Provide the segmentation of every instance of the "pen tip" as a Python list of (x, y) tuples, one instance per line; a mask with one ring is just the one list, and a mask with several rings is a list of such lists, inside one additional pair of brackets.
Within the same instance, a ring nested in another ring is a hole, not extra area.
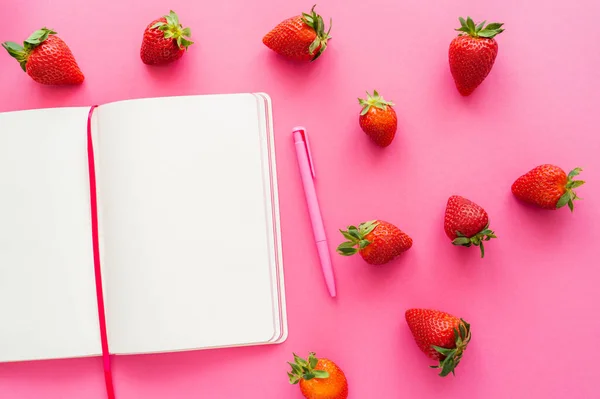
[(292, 133), (303, 131), (305, 130), (305, 128), (301, 126), (296, 126), (292, 128)]

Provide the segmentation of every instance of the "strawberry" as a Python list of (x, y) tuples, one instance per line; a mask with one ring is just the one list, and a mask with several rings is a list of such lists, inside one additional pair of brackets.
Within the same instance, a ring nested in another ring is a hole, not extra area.
[(307, 360), (301, 358), (294, 354), (294, 363), (288, 362), (292, 368), (292, 372), (288, 372), (289, 382), (292, 384), (299, 384), (303, 396), (308, 399), (346, 399), (348, 396), (348, 384), (344, 372), (332, 361), (325, 358), (317, 358), (312, 351)]
[(388, 147), (394, 139), (397, 128), (397, 117), (393, 108), (394, 104), (385, 100), (375, 89), (372, 96), (367, 91), (367, 99), (358, 99), (360, 105), (363, 107), (359, 117), (359, 123), (361, 128), (374, 143), (381, 147)]
[(327, 42), (330, 37), (331, 23), (328, 31), (326, 33), (323, 18), (314, 12), (316, 5), (311, 10), (311, 14), (303, 13), (300, 15), (289, 18), (281, 22), (262, 38), (263, 43), (269, 48), (279, 54), (289, 59), (296, 61), (314, 61), (321, 56), (327, 47)]
[(466, 21), (463, 18), (459, 18), (462, 27), (455, 29), (462, 33), (457, 37), (452, 40), (449, 49), (449, 61), (451, 73), (454, 79), (457, 88), (461, 95), (466, 96), (470, 95), (484, 80), (490, 72), (494, 64), (498, 51), (498, 45), (494, 37), (505, 30), (501, 28), (504, 23), (491, 23), (486, 26), (484, 21), (476, 26), (472, 19), (469, 16)]
[(140, 53), (141, 58), (144, 63), (150, 65), (168, 64), (181, 58), (186, 50), (194, 43), (190, 40), (191, 32), (190, 28), (183, 28), (176, 13), (171, 10), (169, 14), (153, 21), (147, 26), (144, 32)]
[(70, 49), (62, 39), (55, 35), (58, 33), (45, 27), (31, 34), (29, 38), (25, 40), (23, 46), (13, 42), (6, 42), (1, 45), (19, 62), (23, 70), (35, 81), (41, 84), (48, 85), (62, 85), (81, 84), (84, 80), (84, 76), (79, 67)]
[(471, 338), (470, 325), (462, 319), (441, 311), (424, 309), (408, 309), (405, 314), (406, 321), (418, 347), (430, 358), (439, 362), (438, 366), (429, 366), (432, 368), (441, 368), (440, 376), (445, 377), (451, 372), (455, 375), (455, 369), (459, 364), (463, 354)]
[(479, 246), (482, 259), (484, 256), (484, 249), (483, 242), (497, 237), (493, 231), (489, 230), (489, 219), (487, 213), (482, 207), (463, 197), (454, 195), (448, 199), (445, 213), (444, 228), (447, 236), (451, 239), (453, 244), (468, 247), (472, 245)]
[(412, 247), (412, 239), (398, 228), (392, 224), (381, 220), (375, 220), (359, 224), (358, 228), (354, 226), (349, 226), (347, 231), (339, 230), (348, 241), (344, 242), (338, 246), (337, 250), (339, 254), (346, 256), (351, 256), (358, 252), (367, 263), (374, 265), (379, 265), (386, 264), (399, 255)]
[(511, 188), (513, 194), (519, 199), (523, 201), (537, 206), (544, 209), (557, 209), (568, 205), (572, 213), (574, 207), (573, 200), (581, 200), (572, 189), (582, 186), (585, 182), (581, 180), (572, 180), (583, 170), (580, 168), (575, 168), (567, 175), (562, 169), (557, 166), (549, 164), (545, 164), (536, 167), (517, 179), (513, 184)]

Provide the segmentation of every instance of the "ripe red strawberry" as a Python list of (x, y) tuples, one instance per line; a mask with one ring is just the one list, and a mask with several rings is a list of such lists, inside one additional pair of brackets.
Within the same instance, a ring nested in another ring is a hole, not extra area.
[(346, 256), (351, 256), (358, 252), (367, 263), (374, 265), (379, 265), (386, 264), (399, 255), (412, 247), (412, 239), (398, 228), (390, 223), (378, 220), (362, 223), (357, 227), (353, 226), (349, 226), (347, 231), (339, 230), (348, 241), (344, 242), (338, 246), (337, 250), (339, 254)]
[(579, 180), (572, 180), (583, 170), (580, 168), (575, 168), (567, 175), (560, 167), (549, 164), (545, 164), (536, 167), (517, 179), (513, 184), (511, 189), (514, 195), (519, 199), (523, 201), (537, 206), (544, 209), (557, 209), (568, 205), (572, 213), (574, 207), (573, 200), (581, 200), (572, 189), (582, 186), (586, 182)]
[(474, 245), (480, 248), (482, 259), (484, 256), (484, 249), (483, 242), (496, 237), (493, 231), (489, 230), (489, 219), (487, 213), (483, 208), (471, 201), (463, 197), (454, 195), (449, 198), (445, 212), (444, 227), (447, 236), (451, 239), (453, 244), (468, 247)]
[(153, 21), (147, 26), (144, 32), (140, 53), (141, 58), (144, 63), (150, 65), (157, 65), (170, 63), (181, 58), (186, 50), (194, 43), (190, 40), (191, 32), (190, 28), (183, 28), (176, 13), (171, 10), (169, 14)]
[(285, 57), (295, 61), (313, 61), (323, 54), (327, 46), (327, 42), (330, 37), (329, 33), (331, 29), (331, 20), (329, 30), (325, 33), (325, 26), (322, 17), (314, 12), (316, 5), (312, 9), (310, 14), (305, 13), (284, 20), (263, 37), (263, 42), (268, 48)]
[(498, 45), (494, 37), (505, 30), (501, 28), (504, 23), (491, 23), (485, 26), (485, 21), (476, 26), (472, 19), (469, 16), (466, 21), (462, 18), (459, 18), (462, 27), (455, 30), (462, 32), (459, 36), (453, 39), (449, 48), (449, 61), (451, 73), (454, 79), (457, 88), (461, 95), (466, 96), (470, 95), (485, 79), (490, 72), (494, 64), (498, 51)]
[(308, 399), (346, 399), (348, 396), (348, 384), (344, 372), (332, 361), (325, 358), (317, 358), (312, 351), (307, 360), (301, 358), (294, 354), (294, 363), (288, 362), (292, 368), (292, 372), (288, 372), (289, 382), (292, 384), (299, 384), (303, 396)]
[(455, 374), (455, 369), (459, 364), (463, 354), (471, 338), (470, 325), (462, 319), (460, 319), (447, 313), (435, 310), (421, 309), (408, 309), (405, 314), (406, 321), (418, 347), (430, 358), (439, 362), (438, 366), (429, 366), (432, 368), (441, 368), (440, 376), (445, 377), (450, 373)]
[(397, 117), (393, 108), (394, 104), (385, 100), (375, 89), (372, 96), (367, 91), (367, 100), (359, 98), (359, 104), (363, 107), (359, 117), (359, 123), (362, 129), (370, 138), (374, 143), (381, 147), (388, 147), (394, 139), (397, 128)]
[(84, 80), (84, 76), (79, 67), (70, 49), (62, 39), (57, 36), (55, 31), (45, 28), (34, 32), (24, 42), (23, 46), (13, 42), (6, 42), (1, 45), (19, 62), (23, 70), (36, 82), (47, 85), (62, 85), (81, 84)]

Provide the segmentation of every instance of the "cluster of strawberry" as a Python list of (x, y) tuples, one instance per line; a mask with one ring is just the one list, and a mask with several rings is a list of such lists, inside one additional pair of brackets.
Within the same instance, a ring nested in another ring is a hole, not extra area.
[[(431, 367), (440, 369), (439, 375), (443, 377), (454, 373), (471, 338), (470, 324), (460, 318), (438, 310), (424, 309), (408, 309), (405, 314), (406, 321), (418, 347), (430, 358), (440, 363)], [(366, 263), (373, 265), (382, 265), (388, 263), (412, 247), (413, 241), (407, 234), (391, 223), (381, 220), (372, 220), (340, 231), (346, 240), (339, 245), (337, 250), (340, 255), (349, 256), (358, 253)], [(547, 164), (538, 166), (517, 179), (513, 184), (511, 189), (516, 198), (543, 209), (557, 209), (567, 205), (573, 211), (573, 201), (579, 199), (573, 190), (585, 183), (574, 178), (582, 171), (577, 167), (567, 175), (563, 170), (556, 166)], [(483, 242), (497, 237), (489, 227), (489, 219), (486, 211), (480, 206), (465, 198), (456, 195), (450, 197), (447, 202), (444, 221), (444, 229), (452, 244), (465, 247), (476, 246), (480, 248), (482, 258), (484, 255)], [(302, 391), (306, 398), (315, 399), (346, 399), (348, 394), (348, 383), (342, 370), (329, 359), (317, 359), (311, 354), (308, 362), (295, 356), (296, 360), (289, 375), (291, 383), (299, 383)], [(311, 368), (311, 358), (315, 359)]]
[[(426, 309), (408, 309), (405, 314), (406, 322), (420, 350), (439, 364), (430, 367), (441, 369), (439, 375), (443, 377), (454, 373), (471, 338), (470, 324), (458, 317), (438, 310)], [(450, 71), (458, 91), (462, 96), (468, 96), (483, 82), (491, 70), (498, 52), (498, 45), (494, 37), (503, 32), (502, 23), (477, 24), (469, 17), (465, 19), (459, 18), (461, 27), (456, 30), (461, 33), (450, 42), (449, 53)], [(350, 256), (358, 253), (366, 263), (373, 265), (384, 265), (412, 247), (413, 239), (393, 224), (383, 220), (373, 220), (340, 230), (345, 239), (337, 248), (339, 255)], [(582, 170), (576, 167), (567, 175), (559, 166), (545, 164), (536, 167), (514, 181), (511, 190), (515, 197), (524, 202), (546, 209), (557, 209), (567, 205), (573, 211), (573, 201), (579, 200), (574, 190), (585, 182), (574, 179)], [(263, 43), (279, 54), (295, 61), (314, 61), (325, 52), (330, 31), (326, 32), (321, 16), (314, 13), (314, 6), (310, 14), (303, 14), (283, 21), (264, 37)], [(294, 362), (289, 363), (292, 369), (288, 375), (291, 384), (299, 384), (302, 394), (309, 399), (346, 399), (348, 395), (348, 382), (344, 373), (338, 365), (326, 358), (318, 358), (311, 352), (307, 360), (294, 355)], [(479, 247), (482, 259), (484, 255), (484, 242), (497, 237), (490, 228), (488, 214), (481, 206), (464, 197), (453, 195), (447, 201), (444, 222), (445, 233), (454, 245), (468, 247)], [(386, 101), (376, 90), (364, 99), (358, 99), (362, 107), (359, 117), (359, 125), (373, 143), (381, 147), (387, 147), (393, 142), (397, 129), (397, 118), (392, 102)]]
[[(581, 168), (575, 168), (567, 175), (560, 167), (549, 164), (545, 164), (536, 167), (520, 177), (513, 183), (511, 190), (515, 197), (522, 201), (536, 206), (543, 209), (558, 209), (568, 205), (572, 212), (574, 208), (574, 201), (580, 199), (576, 194), (574, 189), (583, 185), (584, 181), (573, 179), (581, 172)], [(350, 226), (341, 232), (346, 240), (338, 246), (337, 250), (340, 255), (348, 256), (359, 253), (366, 262), (373, 265), (380, 265), (388, 263), (397, 256), (411, 248), (413, 241), (407, 234), (391, 223), (379, 220), (361, 223), (358, 227)], [(484, 242), (496, 237), (495, 233), (489, 229), (489, 218), (487, 213), (481, 206), (461, 196), (453, 195), (447, 201), (444, 220), (444, 231), (454, 245), (467, 247), (474, 246), (479, 247), (482, 259), (484, 256)]]
[[(19, 62), (23, 70), (36, 82), (46, 85), (68, 85), (81, 84), (84, 80), (84, 76), (67, 44), (60, 38), (54, 30), (45, 27), (34, 32), (20, 45), (14, 42), (5, 42), (1, 45)], [(151, 22), (144, 31), (140, 54), (142, 60), (145, 64), (152, 65), (167, 64), (179, 59), (193, 42), (190, 40), (191, 34), (190, 28), (185, 28), (180, 24), (178, 15), (171, 10), (170, 13)]]
[[(460, 95), (468, 96), (483, 82), (491, 70), (498, 52), (498, 45), (494, 38), (503, 31), (501, 23), (477, 24), (470, 18), (460, 20), (459, 35), (450, 42), (449, 55), (450, 70)], [(404, 316), (418, 346), (428, 357), (439, 362), (440, 376), (454, 373), (471, 338), (470, 325), (462, 319), (441, 311), (424, 309), (409, 309)], [(58, 85), (83, 83), (84, 77), (68, 46), (50, 29), (44, 28), (35, 32), (21, 45), (9, 41), (2, 44), (33, 80), (42, 84)], [(326, 32), (323, 18), (315, 12), (313, 7), (311, 11), (284, 20), (263, 37), (263, 43), (278, 54), (295, 61), (311, 62), (319, 58), (326, 50), (331, 27)], [(413, 239), (394, 225), (382, 220), (372, 220), (340, 231), (346, 240), (337, 249), (339, 254), (346, 256), (358, 253), (368, 263), (374, 265), (386, 264), (412, 247)], [(574, 179), (582, 171), (578, 167), (567, 174), (558, 166), (546, 164), (538, 166), (517, 179), (512, 186), (512, 192), (518, 199), (545, 209), (557, 209), (567, 205), (573, 211), (573, 201), (579, 199), (574, 191), (583, 181)], [(295, 355), (288, 377), (293, 385), (299, 383), (303, 395), (310, 399), (346, 399), (348, 395), (348, 383), (342, 370), (331, 360), (317, 357), (311, 352), (306, 360)], [(454, 245), (480, 248), (481, 257), (484, 257), (484, 242), (497, 237), (490, 228), (488, 214), (481, 206), (461, 196), (451, 196), (447, 202), (444, 223), (445, 233)], [(192, 43), (190, 29), (182, 26), (176, 13), (172, 12), (152, 22), (144, 30), (140, 55), (143, 62), (148, 65), (167, 64), (180, 58)], [(397, 128), (397, 117), (392, 104), (375, 91), (358, 101), (362, 107), (359, 117), (359, 124), (367, 136), (378, 146), (387, 148), (393, 141)]]

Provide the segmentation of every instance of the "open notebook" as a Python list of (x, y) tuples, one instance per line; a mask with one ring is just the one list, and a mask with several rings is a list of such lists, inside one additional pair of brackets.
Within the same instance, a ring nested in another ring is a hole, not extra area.
[[(102, 282), (109, 348), (112, 354), (139, 354), (283, 342), (287, 335), (276, 174), (270, 98), (261, 92), (236, 94), (154, 98), (109, 103), (95, 109), (91, 122), (95, 161)], [(90, 209), (90, 183), (86, 135), (89, 107), (74, 107), (0, 113), (0, 361), (13, 361), (102, 355), (96, 294)]]

